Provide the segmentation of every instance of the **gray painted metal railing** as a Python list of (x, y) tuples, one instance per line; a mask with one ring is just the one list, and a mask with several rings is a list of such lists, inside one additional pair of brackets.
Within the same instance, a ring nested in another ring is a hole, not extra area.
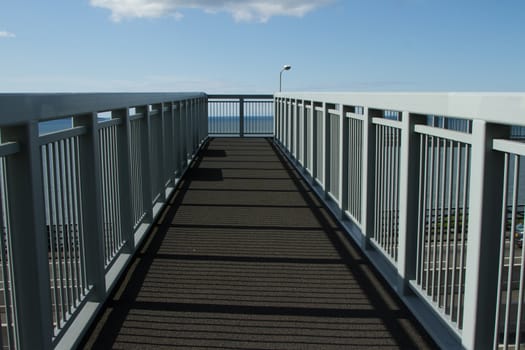
[[(522, 247), (525, 192), (525, 144), (519, 140), (525, 133), (525, 94), (279, 94), (275, 96), (218, 95), (182, 94), (0, 94), (0, 224), (3, 233), (0, 241), (2, 345), (12, 348), (69, 348), (79, 340), (107, 296), (208, 133), (215, 135), (274, 135), (278, 143), (342, 221), (348, 231), (442, 347), (503, 348), (523, 346), (523, 304), (525, 292), (525, 251)], [(44, 133), (43, 122), (53, 120), (64, 126), (51, 133)], [(266, 118), (275, 110), (275, 125), (268, 126)]]
[[(0, 306), (2, 325), (1, 341), (4, 347), (18, 349), (70, 348), (78, 342), (108, 295), (162, 208), (195, 154), (207, 137), (208, 124), (207, 97), (202, 93), (177, 94), (0, 94), (0, 222), (2, 230), (0, 249), (2, 300)], [(51, 121), (55, 127), (52, 133), (45, 133), (43, 121)]]
[(208, 95), (208, 108), (209, 114), (208, 131), (210, 136), (273, 136), (273, 95), (249, 95)]
[(353, 237), (443, 348), (493, 349), (525, 346), (523, 302), (525, 293), (525, 251), (522, 247), (525, 194), (525, 169), (524, 165), (525, 145), (522, 141), (525, 128), (525, 94), (364, 94), (280, 93), (275, 96), (275, 117), (276, 141), (333, 210)]

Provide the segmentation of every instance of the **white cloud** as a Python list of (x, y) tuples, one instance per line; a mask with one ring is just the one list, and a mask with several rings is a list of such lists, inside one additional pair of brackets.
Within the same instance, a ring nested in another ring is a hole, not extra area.
[(110, 10), (112, 20), (117, 22), (124, 19), (141, 18), (155, 18), (167, 16), (175, 16), (175, 18), (182, 18), (181, 9), (199, 9), (209, 13), (227, 12), (231, 14), (236, 21), (248, 21), (267, 22), (272, 16), (293, 16), (300, 17), (318, 8), (334, 1), (335, 0), (90, 0), (91, 6), (105, 8)]
[(0, 38), (14, 38), (16, 35), (13, 33), (6, 31), (0, 31)]

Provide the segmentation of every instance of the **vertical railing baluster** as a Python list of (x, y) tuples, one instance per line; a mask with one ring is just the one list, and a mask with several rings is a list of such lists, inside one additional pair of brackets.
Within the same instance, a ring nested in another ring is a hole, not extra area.
[[(457, 271), (459, 251), (458, 253), (458, 238), (460, 234), (459, 230), (460, 202), (460, 190), (461, 168), (461, 147), (462, 147), (460, 142), (455, 142), (457, 148), (455, 157), (456, 161), (455, 160), (456, 167), (455, 176), (456, 184), (454, 190), (454, 206), (455, 210), (454, 221), (454, 244), (452, 260), (452, 264), (453, 270), (452, 269), (451, 299), (451, 303), (453, 312), (451, 312), (452, 320), (457, 322), (458, 316), (459, 305), (454, 312), (454, 305), (459, 298), (455, 290), (456, 281), (459, 281), (459, 271)], [(459, 285), (459, 282), (456, 283)]]
[(384, 125), (376, 125), (376, 156), (377, 160), (376, 167), (376, 190), (374, 198), (376, 205), (375, 211), (376, 215), (373, 237), (377, 242), (382, 243), (384, 228), (384, 221), (385, 203), (384, 198), (385, 190), (384, 185), (385, 181), (384, 156)]
[(12, 265), (11, 261), (12, 257), (9, 245), (11, 231), (8, 216), (7, 218), (9, 200), (6, 187), (6, 177), (5, 158), (3, 155), (0, 159), (0, 240), (0, 257), (1, 273), (3, 278), (0, 284), (2, 288), (2, 295), (4, 302), (3, 306), (5, 321), (5, 336), (0, 330), (0, 344), (9, 348), (17, 348), (17, 329), (14, 316), (15, 306), (13, 302)]
[(446, 204), (447, 219), (446, 224), (447, 222), (446, 240), (447, 244), (445, 256), (445, 269), (444, 285), (443, 290), (445, 299), (444, 301), (445, 313), (451, 315), (452, 306), (450, 302), (451, 298), (448, 286), (454, 282), (451, 282), (449, 270), (451, 269), (450, 262), (450, 256), (451, 252), (450, 248), (451, 244), (452, 205), (453, 189), (452, 191), (453, 179), (453, 146), (454, 142), (451, 140), (449, 140), (447, 149), (448, 155), (448, 161), (447, 168), (448, 166), (447, 185), (447, 206)]
[(62, 260), (63, 268), (63, 293), (65, 296), (65, 302), (63, 306), (64, 315), (64, 319), (67, 319), (67, 314), (71, 311), (72, 303), (70, 295), (69, 282), (70, 273), (68, 265), (68, 256), (69, 244), (67, 224), (68, 226), (68, 220), (66, 212), (68, 207), (66, 202), (67, 190), (64, 186), (66, 182), (66, 172), (65, 174), (66, 162), (64, 153), (66, 140), (62, 140), (56, 143), (58, 150), (57, 154), (59, 158), (58, 160), (60, 176), (60, 199), (61, 211), (62, 243), (62, 252), (63, 256)]
[(59, 259), (60, 258), (55, 255), (58, 254), (57, 231), (58, 225), (56, 224), (55, 211), (55, 193), (52, 189), (55, 187), (53, 182), (54, 176), (53, 156), (52, 143), (43, 146), (42, 151), (43, 164), (45, 169), (44, 178), (44, 183), (46, 216), (47, 231), (50, 260), (50, 278), (51, 284), (50, 286), (53, 291), (54, 312), (53, 314), (56, 328), (58, 327), (60, 320), (60, 291), (57, 280)]
[[(522, 249), (519, 262), (522, 262), (520, 267), (519, 278), (518, 277), (519, 284), (519, 289), (517, 301), (518, 304), (516, 313), (515, 340), (515, 349), (519, 349), (521, 345), (521, 326), (523, 319), (523, 306), (525, 282), (525, 268), (523, 264), (525, 260), (525, 249)], [(518, 180), (515, 183), (514, 191), (519, 193), (520, 185), (520, 157), (515, 154), (514, 158), (515, 178)], [(512, 226), (513, 228), (516, 226)]]
[(240, 137), (244, 137), (245, 130), (245, 101), (243, 97), (240, 97), (238, 102), (239, 104), (239, 135)]
[(439, 207), (440, 211), (439, 232), (439, 255), (438, 262), (439, 260), (438, 281), (437, 286), (438, 290), (437, 294), (437, 304), (439, 308), (443, 308), (442, 302), (443, 298), (442, 287), (441, 287), (444, 276), (443, 267), (443, 260), (444, 228), (445, 206), (445, 185), (447, 160), (446, 155), (446, 139), (440, 139), (439, 146), (440, 144), (441, 166), (439, 175), (440, 179), (440, 202)]
[(56, 235), (55, 237), (57, 262), (56, 267), (59, 275), (54, 277), (59, 279), (56, 287), (58, 290), (59, 301), (55, 307), (59, 307), (59, 319), (57, 319), (57, 328), (61, 328), (65, 317), (65, 310), (64, 308), (66, 304), (64, 292), (64, 270), (62, 250), (64, 241), (62, 233), (60, 193), (61, 189), (59, 153), (58, 141), (50, 144), (51, 151), (50, 155), (53, 163), (51, 180), (50, 184), (54, 189), (52, 199), (53, 197), (53, 205), (54, 221), (56, 229)]
[(120, 208), (119, 183), (120, 177), (118, 164), (119, 160), (118, 149), (118, 125), (108, 128), (108, 135), (110, 142), (110, 149), (111, 155), (110, 159), (111, 179), (111, 205), (113, 220), (113, 227), (116, 244), (113, 254), (117, 254), (124, 243), (122, 235), (121, 219), (120, 214)]
[(470, 229), (468, 225), (468, 217), (470, 216), (469, 203), (469, 194), (471, 187), (470, 183), (471, 165), (471, 147), (464, 145), (464, 156), (462, 159), (464, 160), (462, 197), (461, 218), (461, 231), (460, 235), (461, 239), (459, 258), (459, 280), (457, 320), (459, 329), (463, 328), (463, 323), (465, 292), (465, 272), (467, 252), (468, 233)]
[(74, 219), (72, 213), (73, 206), (72, 197), (72, 174), (71, 169), (72, 157), (70, 153), (71, 145), (74, 141), (74, 139), (66, 139), (64, 142), (65, 149), (64, 150), (65, 162), (63, 170), (65, 174), (66, 180), (65, 186), (66, 190), (66, 213), (67, 217), (66, 221), (67, 239), (68, 248), (67, 253), (68, 257), (67, 260), (70, 279), (70, 283), (68, 280), (68, 292), (70, 293), (71, 301), (69, 312), (71, 312), (79, 299), (79, 295), (77, 295), (75, 285), (77, 279), (75, 266), (76, 262), (75, 246), (74, 227)]
[[(511, 305), (509, 294), (512, 289), (512, 271), (511, 264), (513, 263), (512, 258), (514, 254), (513, 250), (515, 242), (514, 243), (513, 225), (515, 222), (516, 207), (515, 207), (517, 192), (516, 179), (517, 181), (516, 172), (517, 168), (514, 169), (512, 201), (511, 208), (511, 228), (509, 238), (509, 266), (507, 272), (507, 276), (505, 276), (505, 260), (506, 254), (505, 249), (506, 241), (505, 232), (506, 234), (508, 202), (510, 166), (509, 161), (510, 155), (505, 153), (503, 181), (502, 194), (503, 192), (502, 204), (500, 242), (499, 272), (496, 304), (494, 338), (493, 349), (497, 349), (499, 345), (499, 339), (500, 322), (503, 321), (503, 348), (508, 349), (508, 325), (509, 309)], [(507, 289), (504, 296), (502, 292), (504, 283)], [(502, 304), (502, 297), (505, 297), (504, 307)], [(501, 309), (503, 309), (503, 320), (501, 320)]]
[(209, 120), (208, 118), (209, 110), (209, 106), (207, 97), (202, 99), (204, 100), (202, 101), (203, 105), (203, 110), (202, 114), (203, 124), (202, 137), (204, 138), (208, 137)]
[[(420, 148), (419, 171), (419, 188), (418, 207), (417, 216), (418, 220), (417, 233), (417, 251), (416, 272), (417, 270), (416, 281), (416, 285), (423, 285), (424, 270), (425, 242), (426, 209), (426, 171), (428, 143), (428, 135), (421, 134), (419, 137)], [(404, 208), (404, 203), (400, 200), (400, 208)], [(401, 182), (401, 189), (404, 189), (404, 184)]]
[(430, 140), (428, 162), (428, 167), (429, 181), (427, 181), (427, 187), (428, 213), (428, 217), (429, 223), (426, 229), (427, 236), (426, 249), (426, 279), (424, 289), (428, 293), (426, 294), (431, 296), (432, 291), (428, 290), (432, 287), (430, 279), (432, 275), (431, 262), (432, 250), (433, 246), (432, 240), (433, 238), (432, 233), (434, 213), (433, 202), (433, 195), (434, 191), (433, 188), (435, 179), (434, 176), (434, 143), (435, 137), (433, 136), (428, 137)]

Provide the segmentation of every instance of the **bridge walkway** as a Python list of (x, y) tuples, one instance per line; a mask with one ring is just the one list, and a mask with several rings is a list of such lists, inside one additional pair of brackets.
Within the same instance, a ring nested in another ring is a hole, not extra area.
[(82, 347), (99, 349), (192, 348), (221, 349), (273, 349), (436, 348), (435, 344), (358, 249), (347, 237), (331, 215), (292, 167), (274, 147), (268, 138), (216, 138), (210, 140), (177, 189), (152, 233), (126, 271), (96, 323), (84, 339)]

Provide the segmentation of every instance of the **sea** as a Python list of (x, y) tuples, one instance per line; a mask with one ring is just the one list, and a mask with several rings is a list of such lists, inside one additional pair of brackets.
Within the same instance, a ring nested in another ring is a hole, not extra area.
[[(210, 133), (223, 134), (238, 134), (240, 129), (240, 120), (238, 116), (218, 116), (209, 118), (209, 129)], [(273, 116), (247, 116), (244, 120), (244, 134), (266, 134), (273, 133), (274, 124), (273, 121)], [(72, 118), (66, 118), (49, 121), (39, 123), (39, 134), (42, 135), (70, 128), (72, 127)], [(99, 121), (102, 122), (108, 120), (108, 117), (99, 117)]]
[[(237, 116), (210, 116), (208, 120), (208, 128), (210, 134), (239, 134), (240, 126), (240, 118)], [(273, 116), (245, 116), (244, 121), (244, 134), (273, 134), (274, 122)]]

